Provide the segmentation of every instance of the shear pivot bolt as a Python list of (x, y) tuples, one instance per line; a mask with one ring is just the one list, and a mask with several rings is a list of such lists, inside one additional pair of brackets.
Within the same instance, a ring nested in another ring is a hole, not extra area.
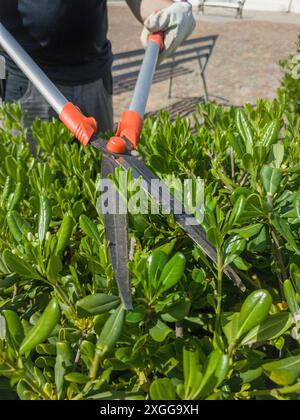
[(115, 154), (125, 154), (127, 149), (127, 145), (125, 141), (125, 140), (120, 137), (112, 137), (109, 141), (107, 145), (107, 149), (110, 153)]

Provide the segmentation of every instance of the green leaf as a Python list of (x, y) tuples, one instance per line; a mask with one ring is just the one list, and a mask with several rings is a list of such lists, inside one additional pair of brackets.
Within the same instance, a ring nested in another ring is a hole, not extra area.
[(267, 363), (262, 366), (265, 373), (272, 381), (279, 385), (285, 386), (292, 385), (296, 383), (300, 376), (300, 356), (296, 356), (294, 357), (290, 357), (286, 359), (274, 362)]
[(294, 288), (291, 281), (287, 279), (284, 283), (283, 287), (285, 298), (288, 304), (290, 311), (293, 315), (296, 315), (300, 313), (300, 308)]
[(99, 232), (97, 228), (97, 225), (89, 218), (85, 215), (81, 215), (80, 218), (80, 226), (84, 233), (96, 243), (99, 245), (102, 245), (101, 240)]
[(226, 266), (230, 265), (232, 261), (244, 251), (246, 247), (246, 240), (241, 238), (238, 236), (234, 236), (228, 241), (224, 244), (223, 248), (223, 252), (224, 266)]
[(280, 131), (281, 125), (280, 121), (276, 120), (274, 120), (267, 126), (264, 134), (261, 141), (262, 146), (270, 150), (270, 148), (278, 139)]
[(239, 326), (239, 313), (235, 312), (237, 313), (233, 313), (223, 314), (221, 318), (222, 328), (223, 331), (225, 335), (229, 346), (234, 344), (236, 342), (238, 334)]
[(184, 380), (184, 384), (183, 388), (179, 387), (177, 392), (182, 400), (192, 400), (193, 396), (197, 396), (200, 387), (202, 382), (203, 376), (202, 369), (204, 368), (200, 362), (200, 350), (198, 346), (194, 348), (183, 348), (183, 358)]
[(256, 171), (254, 160), (253, 156), (250, 154), (248, 153), (244, 155), (242, 160), (243, 162), (244, 167), (253, 177)]
[(176, 245), (178, 241), (178, 238), (176, 238), (171, 241), (157, 248), (157, 250), (164, 252), (168, 257), (169, 258), (173, 252)]
[(14, 254), (7, 250), (5, 250), (3, 254), (3, 260), (4, 262), (11, 272), (16, 273), (26, 278), (28, 278), (32, 280), (35, 279), (40, 279), (39, 275), (30, 265)]
[(242, 110), (237, 110), (236, 117), (236, 122), (239, 133), (241, 136), (245, 144), (247, 153), (252, 154), (253, 152), (253, 128), (248, 119), (245, 112)]
[(10, 211), (7, 215), (7, 223), (10, 231), (17, 243), (18, 242), (22, 242), (26, 236), (30, 231), (30, 226), (21, 216), (18, 212), (14, 211)]
[(24, 329), (20, 319), (17, 313), (13, 311), (9, 310), (4, 310), (3, 313), (6, 323), (6, 330), (9, 335), (10, 340), (12, 344), (16, 350), (19, 350), (21, 344), (24, 338)]
[(293, 204), (297, 215), (298, 223), (300, 222), (300, 191), (296, 192), (293, 200)]
[(285, 333), (293, 324), (293, 319), (291, 315), (285, 312), (282, 312), (275, 315), (271, 316), (256, 327), (251, 330), (244, 338), (241, 343), (241, 345), (252, 345), (257, 343), (261, 343), (276, 339)]
[(32, 351), (37, 345), (42, 343), (48, 339), (55, 328), (58, 324), (60, 319), (60, 314), (61, 314), (59, 305), (56, 299), (54, 297), (49, 303), (42, 315), (39, 319), (35, 326), (27, 333), (21, 345), (20, 350), (20, 354), (24, 355)]
[(114, 347), (120, 336), (122, 332), (124, 323), (125, 315), (125, 311), (122, 304), (119, 308), (115, 309), (106, 322), (99, 337), (97, 344), (97, 348), (103, 352), (108, 351)]
[(163, 251), (159, 250), (154, 250), (156, 251), (153, 251), (148, 260), (148, 273), (149, 283), (151, 287), (155, 290), (156, 290), (159, 285), (159, 279), (161, 278), (161, 274), (163, 270), (168, 262), (168, 258), (167, 256)]
[(57, 342), (56, 345), (57, 353), (55, 367), (54, 371), (55, 375), (55, 380), (56, 390), (59, 398), (61, 398), (64, 387), (65, 375), (71, 371), (73, 366), (74, 358), (73, 352), (71, 347), (68, 343), (62, 342)]
[(54, 255), (50, 257), (49, 260), (47, 268), (47, 279), (51, 281), (52, 283), (56, 283), (58, 279), (58, 277), (61, 272), (63, 268), (61, 257), (57, 256), (58, 255)]
[(20, 381), (17, 385), (16, 391), (17, 391), (18, 396), (21, 401), (29, 401), (35, 398), (36, 396), (24, 382)]
[(230, 136), (229, 140), (232, 147), (239, 159), (242, 159), (243, 157), (246, 153), (246, 148), (244, 143), (240, 136), (236, 135), (237, 136)]
[(295, 240), (293, 233), (289, 224), (289, 223), (276, 214), (275, 213), (271, 219), (271, 221), (273, 225), (277, 231), (288, 243), (293, 250), (298, 254), (300, 254), (300, 251)]
[(245, 239), (249, 239), (253, 237), (258, 235), (263, 227), (263, 224), (259, 223), (257, 224), (251, 225), (239, 228), (239, 229), (232, 230), (231, 233), (235, 233)]
[(81, 358), (85, 364), (88, 370), (90, 370), (94, 360), (96, 349), (94, 344), (88, 341), (83, 341), (80, 347)]
[(6, 330), (6, 321), (3, 315), (0, 312), (0, 340), (5, 340), (6, 338), (7, 331)]
[[(290, 266), (290, 275), (293, 281), (294, 286), (298, 294), (299, 292), (300, 294), (300, 268), (294, 263), (293, 262)], [(0, 284), (1, 286), (1, 282)]]
[(207, 230), (207, 238), (208, 240), (215, 248), (220, 249), (221, 245), (222, 245), (223, 239), (220, 233), (217, 228), (213, 227), (212, 227)]
[(79, 373), (70, 373), (66, 375), (64, 379), (68, 382), (83, 385), (89, 382), (90, 380), (91, 379), (87, 376), (83, 374)]
[(58, 255), (62, 254), (65, 249), (68, 245), (70, 241), (74, 227), (74, 221), (72, 215), (68, 214), (66, 214), (63, 220), (60, 228), (57, 234), (58, 239), (55, 253)]
[(227, 227), (231, 227), (235, 225), (239, 220), (246, 206), (246, 198), (242, 195), (241, 195), (236, 202), (231, 213), (228, 224), (230, 225)]
[(163, 401), (168, 401), (176, 400), (176, 394), (174, 386), (171, 381), (171, 380), (167, 378), (162, 378), (164, 379), (157, 379), (151, 384), (150, 391), (150, 397), (152, 400)]
[(183, 299), (176, 305), (167, 310), (166, 312), (162, 313), (161, 317), (163, 321), (173, 323), (171, 322), (176, 322), (182, 320), (189, 315), (189, 314), (191, 307), (191, 303), (190, 299), (186, 298), (184, 299)]
[(251, 264), (246, 262), (243, 258), (239, 257), (235, 257), (233, 261), (233, 263), (237, 269), (241, 270), (242, 271), (248, 271), (252, 266)]
[(50, 224), (52, 215), (52, 210), (50, 201), (47, 197), (41, 196), (40, 201), (40, 210), (39, 219), (38, 232), (39, 240), (42, 244), (45, 239), (47, 233), (49, 229)]
[(272, 304), (272, 299), (268, 291), (264, 290), (260, 290), (254, 292), (247, 298), (242, 307), (240, 312), (239, 319), (239, 331), (236, 338), (239, 338), (257, 326), (264, 321), (267, 317), (270, 311)]
[(274, 196), (278, 190), (281, 182), (282, 180), (282, 175), (280, 170), (276, 168), (273, 168), (269, 166), (265, 165), (262, 170), (261, 173), (261, 177), (265, 191), (268, 195)]
[(126, 322), (130, 324), (138, 324), (145, 319), (146, 314), (146, 310), (144, 306), (136, 306), (133, 311), (128, 312), (126, 315)]
[(159, 280), (159, 284), (161, 284), (161, 293), (166, 291), (175, 286), (182, 278), (184, 274), (186, 265), (186, 259), (184, 255), (180, 253), (176, 253), (171, 259), (165, 266), (162, 272)]
[(197, 395), (195, 395), (193, 399), (202, 399), (206, 397), (212, 393), (216, 387), (222, 384), (227, 375), (229, 369), (230, 361), (228, 355), (224, 355), (220, 350), (214, 350), (210, 355), (204, 368), (204, 372), (200, 387)]
[(150, 335), (154, 341), (161, 343), (166, 339), (168, 335), (172, 333), (172, 331), (166, 324), (159, 320), (158, 320), (155, 326), (149, 330)]
[(279, 169), (280, 169), (284, 159), (284, 155), (285, 151), (284, 146), (283, 144), (275, 144), (273, 147), (273, 151), (275, 167)]
[(87, 317), (94, 316), (104, 313), (116, 308), (120, 305), (120, 298), (112, 295), (100, 294), (95, 294), (86, 297), (82, 299), (77, 302), (77, 313), (79, 318), (83, 318)]

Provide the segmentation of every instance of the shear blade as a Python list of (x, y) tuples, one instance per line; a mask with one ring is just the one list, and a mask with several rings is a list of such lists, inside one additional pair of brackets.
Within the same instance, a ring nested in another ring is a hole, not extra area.
[[(109, 250), (116, 280), (123, 305), (126, 310), (132, 310), (133, 308), (130, 279), (130, 272), (128, 268), (129, 249), (128, 242), (128, 218), (126, 214), (112, 214), (104, 212), (103, 216), (106, 235), (109, 245)], [(101, 174), (103, 179), (107, 179), (109, 175), (113, 174), (117, 166), (118, 166), (114, 160), (104, 155), (103, 157)], [(116, 190), (115, 196), (117, 201), (122, 199)]]
[[(174, 209), (183, 207), (176, 199), (172, 198), (170, 207), (173, 211), (174, 218), (176, 222), (186, 233), (213, 262), (217, 265), (217, 252), (210, 242), (209, 242), (203, 229), (199, 224), (195, 225), (195, 224), (192, 225), (188, 222), (191, 216), (182, 211), (181, 214), (175, 214)], [(145, 189), (146, 192), (151, 192), (153, 187), (153, 181), (156, 180), (162, 182), (161, 180), (150, 171), (140, 159), (128, 153), (124, 155), (118, 155), (114, 156), (108, 155), (107, 159), (108, 159), (114, 162), (115, 167), (119, 166), (126, 170), (132, 170), (132, 175), (135, 180), (142, 179), (141, 187)], [(237, 272), (229, 266), (225, 268), (224, 272), (231, 281), (242, 291), (246, 291), (246, 288)], [(96, 140), (91, 145), (100, 150), (107, 156), (106, 146), (106, 142), (102, 140)], [(163, 205), (162, 200), (158, 200), (158, 205)], [(155, 201), (160, 194), (155, 194)], [(164, 188), (168, 189), (167, 186)]]

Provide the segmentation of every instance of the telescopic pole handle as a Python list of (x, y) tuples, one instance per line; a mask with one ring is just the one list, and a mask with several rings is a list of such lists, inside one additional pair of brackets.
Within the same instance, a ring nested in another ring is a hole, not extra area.
[(144, 120), (145, 112), (154, 76), (158, 61), (159, 54), (164, 48), (164, 33), (162, 32), (149, 35), (149, 42), (138, 78), (129, 110), (123, 113), (119, 122), (118, 128), (115, 136), (110, 139), (107, 145), (107, 149), (110, 153), (117, 154), (124, 154), (127, 149), (127, 145), (126, 141), (130, 143), (132, 148), (136, 149), (139, 142)]

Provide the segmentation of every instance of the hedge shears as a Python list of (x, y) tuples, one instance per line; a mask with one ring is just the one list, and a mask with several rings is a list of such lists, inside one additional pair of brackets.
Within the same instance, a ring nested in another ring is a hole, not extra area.
[[(149, 95), (160, 52), (164, 47), (164, 36), (162, 32), (150, 35), (148, 44), (129, 110), (122, 114), (116, 133), (108, 142), (96, 137), (97, 125), (95, 118), (84, 116), (78, 107), (68, 101), (0, 22), (0, 45), (28, 78), (57, 113), (61, 121), (79, 141), (84, 146), (90, 145), (103, 154), (101, 175), (103, 179), (114, 173), (117, 167), (121, 167), (126, 171), (131, 170), (134, 180), (143, 180), (141, 186), (148, 194), (149, 190), (159, 206), (164, 206), (158, 190), (153, 192), (153, 181), (160, 181), (144, 164), (140, 159), (132, 153), (137, 147), (139, 142)], [(103, 218), (115, 277), (123, 305), (128, 310), (133, 309), (130, 279), (130, 272), (128, 266), (129, 253), (128, 236), (128, 219), (126, 214), (105, 214)], [(199, 224), (190, 224), (190, 215), (174, 210), (182, 208), (182, 204), (177, 199), (172, 197), (170, 206), (176, 222), (185, 232), (213, 262), (217, 263), (217, 252), (208, 240), (204, 231)], [(244, 286), (238, 274), (231, 267), (227, 267), (224, 272), (238, 287), (244, 290)]]

